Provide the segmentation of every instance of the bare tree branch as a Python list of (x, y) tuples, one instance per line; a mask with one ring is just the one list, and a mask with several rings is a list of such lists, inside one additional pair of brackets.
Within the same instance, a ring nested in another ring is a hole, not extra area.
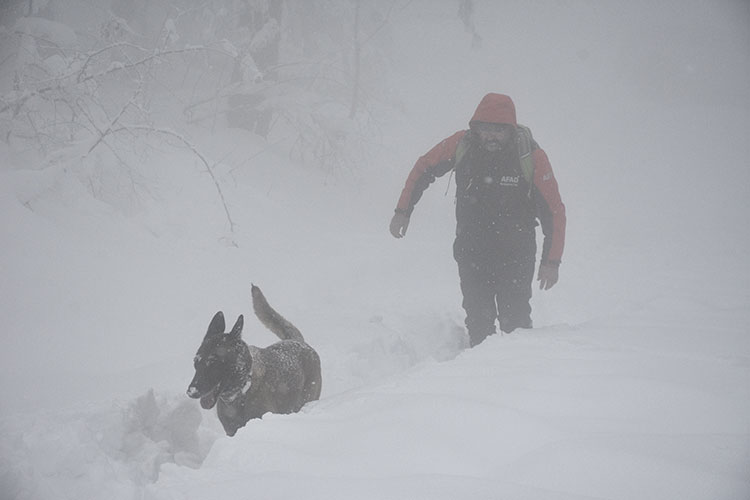
[[(176, 139), (188, 148), (194, 155), (200, 159), (212, 179), (222, 203), (225, 214), (230, 226), (230, 232), (234, 233), (235, 225), (230, 212), (223, 192), (213, 167), (208, 160), (198, 149), (195, 145), (178, 132), (168, 129), (155, 127), (144, 125), (134, 125), (130, 126), (122, 126), (111, 130), (111, 133), (116, 133), (136, 130), (148, 133), (156, 133), (168, 136)], [(236, 246), (236, 242), (231, 242)]]
[(105, 130), (101, 131), (99, 136), (95, 143), (92, 145), (84, 156), (85, 157), (93, 151), (101, 142), (112, 130), (114, 126), (120, 119), (128, 108), (135, 103), (135, 98), (141, 93), (139, 88), (133, 95), (129, 101), (125, 104), (117, 115), (112, 119), (108, 125)]
[[(232, 54), (222, 50), (204, 46), (186, 47), (188, 48), (162, 51), (157, 51), (134, 62), (124, 63), (117, 62), (113, 63), (106, 69), (99, 72), (84, 76), (83, 68), (81, 69), (54, 79), (41, 81), (41, 83), (51, 82), (52, 83), (36, 90), (28, 90), (22, 93), (21, 96), (15, 99), (5, 99), (4, 107), (0, 107), (0, 114), (5, 112), (14, 107), (18, 107), (23, 106), (30, 98), (43, 95), (60, 90), (65, 87), (65, 80), (74, 80), (76, 85), (81, 85), (91, 81), (96, 81), (117, 72), (135, 68), (149, 63), (155, 60), (174, 55), (208, 51), (232, 57)], [(110, 46), (109, 49), (117, 46)]]

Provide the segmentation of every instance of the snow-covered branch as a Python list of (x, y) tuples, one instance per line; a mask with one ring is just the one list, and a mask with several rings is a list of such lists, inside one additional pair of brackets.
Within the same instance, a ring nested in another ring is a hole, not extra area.
[[(220, 183), (214, 171), (214, 166), (193, 142), (188, 139), (182, 134), (171, 129), (155, 127), (146, 125), (124, 125), (119, 127), (110, 129), (110, 133), (130, 132), (137, 131), (144, 132), (147, 134), (160, 134), (175, 139), (190, 150), (201, 162), (210, 176), (215, 186), (223, 207), (228, 222), (230, 226), (230, 232), (234, 233), (235, 225), (230, 212)], [(236, 242), (231, 242), (236, 246)]]
[(113, 62), (103, 69), (91, 74), (86, 74), (86, 70), (96, 56), (118, 49), (127, 47), (145, 51), (141, 46), (123, 43), (109, 46), (87, 55), (85, 60), (80, 67), (69, 73), (55, 78), (25, 82), (28, 87), (25, 92), (18, 96), (11, 95), (2, 97), (3, 105), (0, 109), (0, 115), (15, 107), (22, 107), (33, 97), (39, 96), (44, 97), (48, 94), (58, 92), (71, 86), (80, 86), (92, 81), (99, 81), (112, 74), (143, 66), (156, 60), (162, 60), (172, 56), (192, 54), (202, 52), (209, 52), (231, 57), (231, 53), (219, 48), (215, 48), (204, 46), (197, 46), (178, 49), (155, 51), (135, 61), (125, 63), (118, 61)]

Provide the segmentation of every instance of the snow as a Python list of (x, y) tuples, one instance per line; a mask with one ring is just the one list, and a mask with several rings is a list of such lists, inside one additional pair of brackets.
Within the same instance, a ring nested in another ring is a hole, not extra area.
[[(74, 498), (172, 500), (216, 498), (397, 499), (617, 499), (746, 500), (750, 495), (750, 268), (745, 250), (750, 238), (746, 220), (750, 209), (748, 64), (722, 65), (724, 80), (707, 70), (704, 46), (679, 94), (707, 85), (723, 92), (707, 101), (660, 99), (661, 89), (630, 88), (610, 56), (611, 47), (639, 46), (648, 33), (613, 32), (625, 7), (553, 11), (554, 19), (538, 19), (525, 46), (542, 54), (531, 63), (519, 54), (515, 73), (502, 66), (492, 49), (506, 39), (491, 29), (492, 2), (479, 5), (490, 14), (475, 20), (483, 48), (474, 52), (460, 22), (428, 12), (397, 35), (408, 39), (394, 62), (394, 91), (404, 105), (402, 116), (386, 118), (378, 151), (350, 175), (336, 178), (290, 160), (286, 153), (241, 130), (190, 130), (189, 138), (211, 158), (237, 228), (231, 232), (211, 177), (189, 151), (164, 146), (138, 164), (137, 177), (149, 185), (149, 195), (130, 203), (122, 192), (110, 203), (93, 196), (86, 179), (70, 174), (74, 154), (51, 165), (25, 164), (0, 141), (0, 316), (3, 320), (0, 368), (0, 498), (40, 500)], [(464, 126), (484, 92), (505, 91), (515, 98), (519, 116), (550, 155), (568, 211), (569, 227), (560, 283), (548, 292), (534, 291), (534, 329), (495, 337), (467, 350), (456, 267), (450, 252), (455, 222), (448, 176), (435, 183), (419, 203), (404, 239), (391, 238), (387, 224), (409, 169), (420, 153)], [(229, 317), (246, 314), (244, 341), (262, 347), (275, 340), (251, 315), (250, 282), (262, 287), (270, 303), (299, 328), (322, 359), (323, 394), (295, 415), (266, 415), (227, 438), (215, 414), (184, 394), (193, 375), (192, 360), (212, 316), (220, 309)], [(521, 69), (562, 66), (559, 85), (530, 79)], [(719, 32), (731, 48), (748, 39), (748, 26)], [(729, 7), (716, 8), (714, 23), (727, 27)], [(554, 50), (539, 34), (563, 34)], [(603, 33), (614, 38), (612, 45), (592, 43)], [(408, 20), (423, 3), (416, 2), (402, 14)], [(519, 3), (507, 15), (528, 18)], [(565, 31), (566, 22), (580, 30), (578, 38)], [(684, 67), (664, 77), (674, 84)], [(562, 53), (572, 68), (558, 65)], [(673, 60), (691, 55), (689, 46)], [(448, 73), (440, 61), (455, 63)]]

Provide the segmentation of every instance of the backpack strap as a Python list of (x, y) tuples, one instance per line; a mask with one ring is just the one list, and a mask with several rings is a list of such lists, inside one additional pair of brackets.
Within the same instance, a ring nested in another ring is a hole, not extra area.
[(534, 171), (534, 163), (532, 155), (533, 150), (538, 147), (532, 136), (531, 130), (524, 125), (518, 124), (517, 127), (517, 145), (521, 162), (521, 166), (523, 174), (530, 187), (533, 183)]
[(517, 142), (519, 153), (522, 158), (526, 155), (531, 153), (534, 148), (535, 141), (534, 140), (530, 128), (520, 124), (517, 124), (516, 128), (517, 130)]
[(464, 156), (468, 150), (470, 143), (469, 136), (470, 132), (467, 132), (460, 140), (457, 145), (455, 155), (454, 165), (454, 169), (460, 164)]

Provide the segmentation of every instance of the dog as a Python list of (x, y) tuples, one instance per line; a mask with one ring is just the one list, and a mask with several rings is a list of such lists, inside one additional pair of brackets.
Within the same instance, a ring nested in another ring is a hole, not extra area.
[(241, 314), (231, 331), (225, 334), (225, 318), (221, 311), (216, 313), (194, 358), (195, 375), (187, 390), (189, 398), (200, 399), (201, 408), (209, 410), (216, 406), (219, 419), (227, 435), (232, 436), (251, 419), (261, 418), (267, 412), (285, 414), (298, 412), (307, 402), (318, 400), (322, 389), (320, 358), (315, 350), (307, 344), (299, 330), (271, 307), (260, 289), (252, 284), (251, 291), (254, 311), (260, 322), (282, 340), (263, 349), (248, 345), (240, 338), (244, 322)]

